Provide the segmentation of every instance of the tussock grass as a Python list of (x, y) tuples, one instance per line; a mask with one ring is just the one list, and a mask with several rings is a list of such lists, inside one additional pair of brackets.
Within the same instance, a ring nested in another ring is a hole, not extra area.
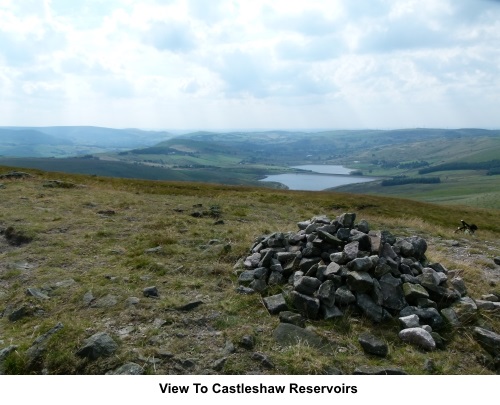
[[(115, 179), (27, 170), (35, 176), (30, 179), (3, 182), (6, 187), (0, 190), (0, 230), (11, 226), (33, 236), (29, 244), (11, 245), (0, 234), (0, 313), (26, 304), (33, 308), (33, 314), (11, 323), (5, 315), (0, 320), (0, 348), (13, 343), (20, 347), (8, 359), (6, 372), (14, 374), (41, 373), (102, 374), (129, 361), (137, 362), (149, 373), (165, 374), (194, 373), (213, 373), (212, 364), (223, 357), (228, 358), (221, 373), (325, 374), (336, 368), (347, 374), (362, 365), (399, 366), (409, 373), (424, 374), (423, 365), (426, 359), (434, 360), (436, 374), (474, 374), (491, 373), (481, 358), (481, 350), (466, 329), (447, 334), (449, 350), (425, 353), (399, 342), (396, 323), (377, 327), (354, 313), (332, 322), (309, 322), (319, 333), (336, 344), (332, 352), (320, 352), (305, 345), (282, 348), (277, 346), (271, 334), (278, 322), (277, 317), (269, 315), (258, 295), (236, 294), (237, 280), (233, 267), (240, 258), (247, 255), (255, 239), (265, 233), (297, 231), (296, 222), (323, 214), (333, 217), (344, 212), (356, 212), (358, 220), (366, 219), (373, 229), (387, 229), (399, 236), (419, 234), (429, 242), (428, 258), (458, 272), (465, 281), (471, 296), (476, 297), (491, 291), (495, 269), (491, 268), (491, 258), (500, 252), (499, 240), (500, 218), (497, 211), (456, 206), (446, 207), (407, 200), (327, 192), (297, 192), (236, 186)], [(119, 344), (119, 349), (113, 356), (90, 362), (79, 359), (75, 354), (84, 340), (98, 331), (107, 331)], [(28, 370), (24, 353), (38, 336), (58, 323), (62, 322), (65, 327), (51, 338), (39, 368)], [(389, 344), (389, 355), (386, 360), (364, 355), (357, 339), (360, 333), (369, 330)], [(250, 357), (252, 352), (238, 345), (244, 335), (253, 335), (256, 343), (254, 351), (266, 353), (276, 366), (268, 370)], [(461, 219), (471, 219), (480, 229), (474, 237), (453, 234)], [(106, 308), (84, 304), (83, 296), (90, 291), (96, 300), (112, 295), (117, 303)], [(49, 288), (50, 299), (41, 301), (26, 295), (26, 287)], [(67, 181), (78, 185), (70, 189), (42, 187), (47, 180)], [(499, 330), (499, 320), (491, 314), (481, 312), (480, 320)], [(160, 295), (158, 299), (143, 297), (143, 288), (156, 285)], [(197, 300), (203, 302), (191, 311), (180, 311), (175, 308)], [(55, 287), (57, 283), (71, 278), (76, 282), (68, 287)], [(126, 306), (128, 297), (139, 297), (139, 304)], [(219, 217), (211, 216), (211, 207), (218, 207)], [(226, 352), (227, 342), (234, 344), (235, 351)], [(191, 216), (195, 211), (207, 213), (199, 217)], [(276, 286), (269, 294), (282, 292)]]

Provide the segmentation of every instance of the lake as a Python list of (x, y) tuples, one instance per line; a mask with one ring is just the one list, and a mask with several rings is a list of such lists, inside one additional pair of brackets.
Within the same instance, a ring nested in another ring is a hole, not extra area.
[(275, 175), (270, 175), (260, 181), (269, 181), (282, 183), (291, 190), (318, 191), (349, 184), (367, 182), (376, 180), (375, 178), (360, 176), (350, 176), (349, 173), (354, 170), (338, 165), (302, 165), (292, 167), (294, 168), (311, 171), (315, 173), (291, 173)]

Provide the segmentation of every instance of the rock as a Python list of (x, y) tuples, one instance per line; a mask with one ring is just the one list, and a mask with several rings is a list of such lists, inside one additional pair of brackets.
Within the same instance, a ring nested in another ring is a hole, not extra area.
[(263, 299), (264, 304), (271, 315), (279, 314), (280, 312), (288, 310), (288, 306), (283, 295), (284, 294), (278, 294), (273, 296), (265, 297)]
[(211, 368), (214, 370), (219, 372), (223, 370), (225, 365), (227, 361), (227, 357), (223, 357), (223, 358), (217, 360), (212, 364)]
[(246, 335), (241, 338), (239, 343), (241, 347), (245, 348), (246, 349), (251, 350), (254, 348), (255, 344), (255, 338), (251, 335)]
[(320, 313), (322, 317), (322, 319), (327, 320), (342, 317), (343, 313), (338, 307), (334, 305), (330, 306), (322, 305), (320, 308)]
[(358, 293), (356, 296), (356, 304), (361, 310), (365, 316), (375, 323), (379, 323), (388, 318), (390, 318), (390, 316), (381, 306), (376, 304), (370, 296), (364, 293)]
[(414, 328), (410, 328), (401, 330), (398, 335), (402, 340), (413, 345), (429, 351), (436, 349), (436, 344), (431, 334), (423, 329), (418, 327)]
[(282, 346), (290, 346), (300, 344), (305, 344), (318, 349), (328, 348), (330, 344), (329, 342), (314, 332), (310, 330), (298, 327), (298, 326), (287, 323), (280, 323), (273, 333), (274, 339)]
[(401, 329), (405, 329), (412, 328), (420, 327), (419, 317), (415, 314), (411, 315), (409, 315), (404, 317), (400, 317), (399, 320), (399, 324), (400, 322)]
[(347, 268), (352, 271), (355, 272), (368, 272), (373, 268), (373, 264), (372, 260), (368, 257), (365, 257), (361, 258), (357, 258), (351, 261), (347, 264)]
[(348, 286), (341, 286), (336, 290), (335, 295), (335, 299), (337, 304), (341, 306), (346, 306), (352, 304), (356, 302), (356, 298), (354, 294), (346, 287)]
[(487, 352), (494, 357), (500, 356), (500, 335), (496, 333), (480, 327), (474, 327), (473, 331), (473, 335), (476, 340), (481, 346)]
[(156, 286), (150, 286), (152, 287), (147, 287), (143, 290), (142, 291), (142, 295), (143, 295), (148, 298), (157, 298), (160, 296), (158, 292), (158, 288), (154, 287)]
[(32, 308), (27, 305), (23, 305), (10, 312), (8, 316), (9, 321), (14, 322), (19, 320), (25, 317), (30, 316), (34, 313), (33, 312)]
[(344, 213), (337, 218), (337, 220), (340, 226), (344, 228), (353, 228), (355, 221), (356, 217), (356, 213)]
[(477, 317), (477, 307), (475, 302), (469, 297), (463, 297), (458, 301), (453, 304), (452, 307), (456, 314), (461, 324), (465, 324), (473, 322)]
[(252, 359), (258, 361), (264, 368), (271, 369), (275, 368), (275, 366), (269, 358), (268, 356), (262, 353), (261, 353), (256, 352), (252, 354)]
[(319, 287), (321, 285), (321, 281), (314, 277), (303, 276), (299, 278), (294, 282), (294, 287), (295, 291), (299, 292), (299, 293), (307, 295), (312, 296)]
[(289, 311), (284, 311), (279, 313), (279, 318), (280, 322), (285, 323), (289, 323), (302, 328), (305, 328), (305, 320), (303, 316), (299, 314)]
[(407, 373), (403, 370), (399, 368), (389, 367), (365, 366), (361, 366), (354, 369), (353, 375), (407, 375)]
[(476, 305), (478, 309), (486, 311), (500, 311), (500, 302), (495, 302), (483, 300), (475, 300)]
[(315, 298), (302, 294), (301, 294), (296, 291), (292, 291), (290, 295), (291, 300), (294, 307), (302, 314), (306, 317), (310, 319), (317, 319), (319, 311), (320, 303), (319, 299)]
[(457, 292), (463, 297), (467, 295), (467, 288), (466, 288), (464, 280), (460, 277), (456, 276), (457, 277), (453, 277), (450, 281), (450, 283)]
[(0, 350), (0, 375), (3, 375), (5, 372), (5, 361), (10, 354), (17, 350), (18, 346), (14, 345), (11, 345), (7, 347)]
[(106, 375), (143, 375), (144, 373), (144, 369), (139, 365), (135, 363), (131, 362), (127, 363), (112, 371), (107, 372)]
[(95, 360), (101, 357), (105, 357), (110, 356), (118, 349), (118, 345), (106, 332), (100, 332), (95, 334), (89, 338), (85, 340), (83, 345), (76, 353), (77, 356), (87, 358), (91, 360)]
[(327, 280), (321, 284), (317, 292), (317, 297), (324, 306), (330, 307), (334, 305), (335, 301), (335, 293), (336, 289), (333, 281), (331, 280)]
[(403, 286), (403, 290), (406, 300), (410, 303), (414, 303), (416, 302), (418, 298), (429, 298), (429, 294), (428, 293), (424, 287), (418, 284), (404, 283)]
[(118, 303), (118, 300), (116, 296), (109, 294), (105, 296), (93, 301), (91, 304), (91, 307), (96, 308), (110, 308), (114, 306)]
[(187, 312), (192, 310), (203, 304), (203, 301), (199, 300), (194, 301), (188, 302), (189, 303), (173, 308), (178, 311)]
[(350, 290), (354, 292), (366, 292), (370, 291), (373, 287), (373, 280), (371, 276), (366, 272), (350, 271), (347, 276), (347, 284)]
[(90, 290), (84, 294), (83, 301), (84, 305), (89, 306), (95, 299), (95, 298)]
[(395, 277), (391, 274), (384, 274), (380, 279), (379, 283), (381, 288), (383, 300), (382, 302), (382, 306), (391, 310), (395, 310), (399, 311), (408, 305), (403, 291), (401, 279)]
[(382, 357), (386, 357), (388, 353), (388, 345), (383, 341), (377, 338), (373, 335), (369, 333), (364, 333), (358, 337), (358, 341), (362, 347), (365, 353), (376, 355)]
[(27, 295), (32, 296), (38, 299), (45, 300), (51, 299), (50, 298), (50, 297), (39, 289), (37, 288), (27, 288), (26, 293)]
[(460, 326), (461, 324), (459, 319), (456, 313), (453, 308), (444, 308), (441, 310), (441, 314), (444, 319), (448, 325), (455, 328)]
[(495, 264), (500, 265), (500, 257), (495, 257), (493, 260)]
[(427, 324), (431, 326), (434, 330), (438, 330), (442, 329), (445, 325), (444, 321), (437, 309), (433, 308), (418, 308), (413, 306), (409, 306), (401, 310), (399, 315), (401, 317), (409, 315), (416, 314), (419, 318), (421, 324)]
[(31, 347), (26, 351), (26, 355), (27, 363), (26, 365), (27, 369), (32, 370), (36, 369), (41, 364), (42, 358), (46, 351), (47, 343), (51, 336), (53, 335), (63, 328), (63, 323), (59, 323), (42, 335), (37, 338), (33, 343)]

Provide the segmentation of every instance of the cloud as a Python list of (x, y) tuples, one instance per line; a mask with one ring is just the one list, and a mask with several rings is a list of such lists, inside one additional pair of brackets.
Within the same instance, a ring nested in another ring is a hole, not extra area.
[(164, 21), (155, 21), (150, 27), (143, 37), (145, 43), (152, 46), (161, 51), (170, 51), (176, 53), (186, 53), (196, 48), (196, 37), (192, 31), (190, 25), (176, 21), (162, 22)]

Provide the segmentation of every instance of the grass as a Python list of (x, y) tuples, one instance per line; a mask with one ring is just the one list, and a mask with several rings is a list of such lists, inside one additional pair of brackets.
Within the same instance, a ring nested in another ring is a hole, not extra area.
[[(277, 346), (271, 334), (278, 323), (277, 317), (269, 315), (258, 295), (240, 295), (236, 293), (237, 279), (232, 266), (247, 254), (255, 239), (265, 233), (297, 231), (297, 222), (322, 214), (332, 217), (350, 211), (367, 220), (373, 229), (387, 229), (399, 236), (418, 234), (435, 241), (429, 246), (428, 257), (460, 272), (473, 298), (494, 290), (485, 272), (493, 272), (490, 258), (500, 252), (498, 241), (500, 221), (497, 211), (470, 207), (436, 205), (403, 199), (329, 192), (301, 192), (209, 184), (131, 180), (27, 170), (35, 176), (30, 179), (3, 182), (6, 188), (0, 189), (0, 229), (11, 227), (31, 236), (31, 241), (20, 245), (10, 244), (0, 234), (0, 311), (29, 305), (34, 314), (11, 323), (5, 315), (0, 320), (0, 347), (16, 344), (19, 350), (9, 355), (6, 372), (14, 374), (102, 374), (129, 361), (136, 362), (151, 374), (212, 373), (211, 364), (224, 357), (228, 358), (221, 373), (234, 374), (257, 372), (268, 374), (325, 374), (336, 368), (348, 374), (361, 365), (397, 366), (412, 374), (424, 374), (423, 363), (430, 358), (435, 362), (437, 374), (482, 374), (491, 372), (479, 359), (481, 351), (466, 329), (448, 333), (448, 350), (426, 353), (399, 342), (396, 323), (377, 329), (369, 322), (352, 314), (334, 322), (308, 322), (321, 334), (334, 342), (336, 349), (330, 353), (318, 351), (304, 345), (283, 348)], [(74, 355), (84, 340), (98, 331), (107, 331), (120, 345), (114, 356), (89, 362)], [(25, 352), (36, 338), (61, 321), (65, 327), (52, 336), (38, 368), (27, 369)], [(379, 359), (364, 355), (356, 337), (365, 330), (371, 330), (390, 345), (389, 358)], [(256, 343), (254, 351), (266, 353), (275, 366), (274, 370), (262, 368), (239, 343), (244, 335), (254, 336)], [(474, 238), (452, 233), (461, 218), (474, 218), (480, 230)], [(85, 306), (83, 296), (90, 291), (96, 299), (111, 295), (116, 296), (117, 304), (107, 307)], [(26, 295), (26, 287), (53, 286), (49, 300), (40, 301)], [(455, 260), (446, 241), (458, 238), (467, 260)], [(46, 188), (42, 185), (48, 180), (69, 181), (79, 186), (69, 189)], [(144, 297), (142, 291), (149, 286), (157, 286), (160, 295), (158, 299)], [(479, 319), (499, 329), (499, 320), (484, 312)], [(196, 300), (203, 302), (199, 307), (187, 312), (175, 309)], [(72, 278), (76, 283), (67, 287), (55, 287), (57, 283)], [(138, 305), (126, 306), (128, 297), (139, 297)], [(157, 354), (170, 351), (174, 359), (166, 360)], [(210, 215), (212, 206), (220, 211), (219, 219)], [(227, 342), (234, 344), (235, 352), (226, 352)], [(192, 217), (193, 211), (208, 212), (200, 217)], [(193, 360), (194, 366), (186, 367), (186, 360)], [(113, 210), (114, 216), (98, 213)], [(28, 263), (27, 267), (16, 267), (16, 263)], [(159, 246), (159, 251), (146, 251)]]

